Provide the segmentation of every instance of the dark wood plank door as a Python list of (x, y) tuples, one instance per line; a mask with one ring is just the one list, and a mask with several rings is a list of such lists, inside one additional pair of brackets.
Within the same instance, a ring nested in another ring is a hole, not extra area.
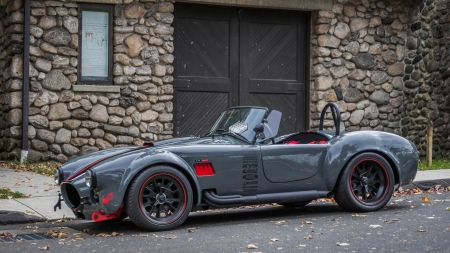
[(285, 134), (308, 129), (309, 122), (305, 119), (310, 115), (307, 111), (309, 100), (309, 95), (305, 86), (307, 82), (307, 66), (306, 61), (309, 61), (309, 57), (306, 53), (308, 49), (307, 42), (307, 26), (309, 17), (306, 13), (277, 11), (243, 10), (241, 14), (240, 27), (240, 71), (241, 75), (240, 84), (240, 105), (258, 105), (281, 111), (283, 115), (280, 127), (279, 134)]
[(175, 34), (174, 43), (175, 49), (174, 96), (175, 136), (197, 135), (206, 133), (212, 125), (219, 112), (230, 106), (243, 105), (258, 105), (281, 111), (283, 115), (279, 134), (309, 129), (309, 87), (308, 83), (309, 39), (309, 14), (301, 12), (259, 10), (197, 5), (175, 4)]
[(238, 18), (235, 10), (197, 5), (189, 5), (177, 4), (174, 13), (175, 17), (174, 24), (175, 31), (174, 45), (175, 49), (174, 53), (175, 59), (174, 64), (174, 109), (175, 127), (174, 136), (204, 135), (212, 126), (219, 113), (228, 107), (238, 105), (238, 67), (238, 45), (239, 27)]

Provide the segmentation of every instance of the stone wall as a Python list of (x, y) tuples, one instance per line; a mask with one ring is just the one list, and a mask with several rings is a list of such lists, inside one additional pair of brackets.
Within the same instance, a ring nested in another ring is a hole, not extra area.
[(114, 5), (113, 32), (114, 57), (113, 69), (114, 81), (111, 85), (120, 86), (120, 93), (86, 92), (75, 92), (74, 86), (79, 84), (77, 78), (78, 56), (79, 52), (78, 39), (79, 26), (78, 21), (79, 10), (77, 2), (65, 1), (31, 1), (30, 78), (29, 138), (30, 144), (29, 161), (52, 160), (63, 162), (74, 157), (99, 150), (126, 145), (139, 144), (148, 141), (172, 137), (172, 81), (173, 42), (172, 13), (174, 8), (172, 2), (142, 0), (138, 1), (124, 0), (125, 5)]
[(421, 152), (421, 154), (425, 154), (426, 148), (426, 130), (428, 126), (434, 127), (433, 156), (446, 156), (450, 155), (450, 60), (450, 0), (427, 0), (411, 7), (411, 16), (414, 21), (408, 26), (407, 55), (404, 61), (406, 65), (405, 85), (404, 89), (405, 99), (404, 104), (405, 110), (402, 116), (402, 135), (412, 140)]
[[(340, 106), (342, 124), (341, 128), (347, 131), (362, 130), (377, 130), (401, 134), (400, 120), (403, 109), (403, 84), (405, 49), (407, 30), (409, 26), (409, 4), (399, 0), (378, 1), (374, 0), (335, 0), (332, 11), (320, 11), (313, 13), (312, 24), (311, 79), (311, 128), (318, 128), (320, 113), (327, 102), (335, 102)], [(328, 121), (328, 126), (332, 125), (332, 121)]]
[(0, 104), (1, 108), (0, 117), (0, 159), (20, 159), (20, 153), (22, 133), (21, 125), (22, 121), (22, 102), (23, 70), (23, 53), (23, 19), (24, 21), (22, 0), (8, 0), (6, 1), (0, 1), (0, 18), (1, 22), (0, 27)]

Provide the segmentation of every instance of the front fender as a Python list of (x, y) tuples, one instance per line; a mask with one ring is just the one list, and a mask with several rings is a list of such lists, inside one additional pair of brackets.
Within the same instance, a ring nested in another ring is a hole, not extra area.
[(190, 181), (195, 183), (191, 187), (195, 187), (194, 192), (197, 192), (198, 205), (201, 199), (199, 188), (200, 189), (198, 181), (193, 170), (185, 161), (175, 154), (173, 153), (155, 148), (149, 148), (147, 149), (139, 150), (109, 159), (92, 169), (95, 173), (97, 182), (96, 191), (99, 197), (99, 204), (107, 213), (111, 213), (117, 211), (123, 202), (127, 190), (129, 185), (140, 172), (152, 166), (159, 164), (165, 164), (174, 166), (187, 174)]

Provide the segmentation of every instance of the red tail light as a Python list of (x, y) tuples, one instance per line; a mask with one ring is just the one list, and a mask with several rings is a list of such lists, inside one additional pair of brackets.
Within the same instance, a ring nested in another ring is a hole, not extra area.
[(209, 163), (196, 163), (195, 165), (194, 163), (194, 168), (197, 175), (198, 176), (211, 176), (215, 174), (214, 170), (211, 164)]

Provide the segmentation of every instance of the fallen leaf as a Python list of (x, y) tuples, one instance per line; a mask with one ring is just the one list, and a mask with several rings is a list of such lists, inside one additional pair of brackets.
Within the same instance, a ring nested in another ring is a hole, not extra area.
[(40, 250), (49, 250), (50, 248), (48, 245), (47, 246), (41, 247)]
[(306, 244), (301, 244), (298, 246), (302, 247), (306, 247)]
[(82, 231), (85, 233), (90, 232), (90, 230), (91, 229), (87, 228)]
[(347, 243), (337, 243), (337, 246), (348, 246), (351, 244)]
[(371, 225), (368, 227), (373, 228), (378, 228), (383, 226), (380, 225)]
[(352, 214), (353, 217), (367, 217), (367, 215), (359, 214)]
[(144, 234), (140, 233), (142, 234), (137, 234), (131, 235), (134, 237), (148, 237), (148, 234)]
[(314, 238), (310, 235), (309, 235), (306, 237), (303, 238), (308, 240), (310, 239), (312, 239)]
[(427, 232), (427, 231), (419, 228), (418, 227), (417, 232)]
[(434, 219), (436, 217), (426, 217), (426, 219)]
[(275, 238), (271, 238), (273, 239), (269, 239), (273, 242), (279, 241), (279, 239)]
[(106, 233), (98, 233), (100, 234), (95, 234), (92, 236), (102, 237), (106, 237), (111, 236)]
[(193, 227), (191, 228), (187, 228), (188, 232), (193, 232), (198, 229), (200, 228), (198, 227)]
[(421, 201), (422, 203), (426, 203), (430, 202), (430, 198), (428, 197), (422, 197)]
[(57, 235), (58, 239), (63, 239), (67, 237), (67, 232), (62, 232), (58, 233), (58, 237)]
[(249, 249), (257, 249), (258, 247), (256, 245), (252, 244), (248, 244), (247, 247)]
[(450, 226), (445, 229), (446, 231), (450, 231)]
[(450, 207), (447, 207), (446, 210), (449, 211), (450, 211)]
[(34, 214), (36, 213), (30, 210), (25, 210), (26, 213)]
[(274, 224), (278, 225), (282, 225), (286, 223), (284, 220), (283, 221), (279, 221)]
[(302, 220), (301, 223), (302, 224), (313, 224), (313, 222), (309, 221)]

